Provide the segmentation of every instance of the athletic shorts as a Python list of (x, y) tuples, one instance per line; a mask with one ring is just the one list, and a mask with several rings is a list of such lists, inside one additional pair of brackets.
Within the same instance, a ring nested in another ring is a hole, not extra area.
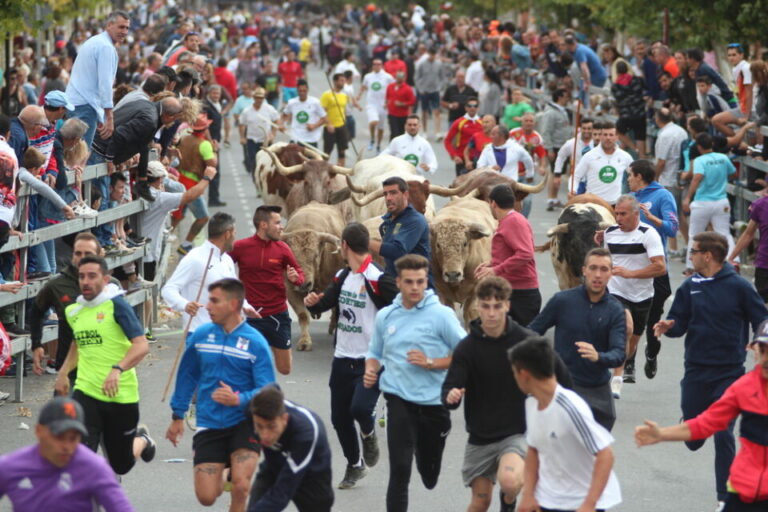
[(768, 303), (768, 268), (763, 268), (755, 267), (754, 272), (754, 284), (756, 289), (765, 303)]
[(527, 449), (527, 445), (524, 434), (516, 434), (486, 445), (478, 445), (467, 443), (462, 466), (462, 478), (465, 486), (469, 487), (474, 480), (479, 477), (484, 477), (495, 483), (499, 460), (503, 456), (510, 453), (515, 453), (525, 460)]
[(629, 311), (633, 322), (633, 334), (639, 336), (643, 334), (647, 322), (653, 299), (652, 297), (640, 302), (633, 302), (628, 300), (623, 297), (614, 294), (613, 296), (621, 302), (625, 309)]
[[(555, 176), (560, 176), (567, 173), (571, 167), (570, 163), (572, 154), (566, 160), (566, 161), (558, 173), (555, 168), (555, 164), (556, 160), (551, 158), (550, 162), (550, 168)], [(560, 148), (553, 148), (552, 150), (556, 156), (559, 152)]]
[(205, 429), (196, 433), (193, 438), (193, 465), (205, 463), (221, 463), (229, 466), (232, 453), (240, 449), (246, 449), (257, 453), (261, 453), (261, 446), (255, 433), (252, 418), (248, 417), (241, 422), (231, 427), (222, 429)]
[(79, 390), (75, 390), (72, 396), (83, 408), (88, 435), (83, 438), (82, 443), (95, 452), (102, 443), (105, 456), (114, 472), (120, 475), (125, 474), (135, 465), (135, 458), (133, 452), (133, 444), (139, 419), (139, 403), (121, 403), (105, 402), (89, 396)]
[[(189, 209), (192, 213), (195, 219), (205, 218), (209, 217), (209, 212), (205, 201), (202, 195), (189, 203), (182, 209), (176, 210), (181, 212), (181, 217), (183, 217), (183, 212)], [(179, 176), (179, 182), (184, 185), (185, 189), (188, 190), (194, 187), (198, 182), (190, 179), (183, 174)]]
[(291, 348), (291, 320), (288, 311), (286, 311), (261, 318), (247, 318), (248, 324), (258, 330), (266, 339), (269, 345), (273, 348), (286, 350)]
[(436, 110), (440, 108), (440, 92), (433, 92), (431, 93), (419, 93), (419, 102), (421, 107), (423, 111), (429, 114)]
[(348, 132), (345, 125), (340, 127), (336, 127), (332, 133), (325, 129), (323, 131), (324, 152), (330, 153), (335, 145), (339, 153), (343, 153), (348, 147)]
[(749, 116), (742, 112), (741, 107), (735, 107), (725, 111), (730, 113), (737, 119), (745, 119), (748, 121), (756, 121), (754, 113), (754, 109)]
[(619, 119), (616, 125), (616, 129), (619, 134), (626, 135), (631, 130), (633, 133), (636, 140), (643, 141), (646, 139), (646, 118), (619, 118)]
[(387, 120), (387, 112), (384, 106), (371, 105), (367, 105), (365, 110), (367, 118), (369, 123), (376, 122), (383, 122)]

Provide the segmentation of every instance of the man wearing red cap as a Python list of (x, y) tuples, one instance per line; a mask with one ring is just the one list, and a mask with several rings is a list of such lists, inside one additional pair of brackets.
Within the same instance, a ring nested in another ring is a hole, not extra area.
[[(179, 181), (188, 190), (195, 186), (201, 179), (212, 181), (206, 172), (209, 168), (217, 169), (217, 158), (208, 132), (208, 128), (212, 121), (202, 112), (192, 127), (192, 133), (183, 137), (178, 146), (180, 158), (179, 169)], [(192, 224), (185, 240), (178, 248), (179, 254), (184, 255), (192, 248), (194, 240), (208, 221), (209, 215), (206, 203), (202, 198), (198, 197), (187, 205), (193, 213), (195, 220)], [(173, 216), (179, 222), (183, 217), (183, 210), (178, 210)]]

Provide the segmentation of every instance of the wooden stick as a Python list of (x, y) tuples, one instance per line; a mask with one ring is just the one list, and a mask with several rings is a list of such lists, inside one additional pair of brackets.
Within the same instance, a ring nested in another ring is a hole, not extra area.
[[(165, 402), (171, 385), (173, 381), (174, 374), (178, 365), (182, 353), (186, 345), (187, 334), (189, 331), (194, 316), (190, 315), (183, 333), (182, 340), (177, 349), (176, 356), (169, 375), (167, 383), (164, 390), (161, 402)], [(195, 302), (197, 303), (200, 299), (204, 286), (211, 260), (215, 249), (211, 248), (196, 297)]]
[(571, 162), (571, 185), (569, 190), (573, 190), (575, 195), (574, 183), (575, 177), (576, 161), (578, 141), (578, 137), (580, 122), (580, 115), (581, 101), (577, 99), (575, 118), (574, 139), (574, 143), (572, 157)]

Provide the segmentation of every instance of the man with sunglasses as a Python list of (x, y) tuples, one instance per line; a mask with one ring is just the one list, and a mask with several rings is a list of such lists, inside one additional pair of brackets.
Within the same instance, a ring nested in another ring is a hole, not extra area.
[(466, 110), (465, 114), (457, 119), (452, 123), (444, 140), (444, 147), (455, 164), (456, 175), (458, 176), (467, 172), (466, 162), (464, 160), (464, 152), (470, 140), (474, 134), (483, 130), (481, 119), (478, 115), (479, 102), (476, 97), (470, 97), (467, 101), (465, 106)]
[[(695, 235), (690, 253), (695, 273), (679, 287), (667, 318), (654, 325), (654, 334), (658, 337), (666, 333), (670, 338), (686, 335), (684, 356), (685, 372), (681, 384), (681, 406), (684, 420), (690, 420), (702, 413), (723, 395), (726, 389), (744, 375), (744, 366), (750, 324), (756, 332), (760, 323), (768, 317), (768, 312), (761, 297), (748, 281), (737, 274), (732, 266), (725, 261), (728, 245), (725, 237), (719, 233), (706, 231)], [(715, 434), (715, 470), (717, 499), (723, 503), (729, 496), (728, 479), (729, 470), (735, 454), (735, 442), (732, 422), (728, 428)], [(686, 445), (692, 452), (702, 447), (705, 440), (686, 441)]]

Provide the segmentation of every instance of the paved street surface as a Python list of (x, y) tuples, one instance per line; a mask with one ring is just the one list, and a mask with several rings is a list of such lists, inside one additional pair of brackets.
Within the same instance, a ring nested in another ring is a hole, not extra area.
[[(711, 440), (698, 452), (689, 452), (682, 443), (636, 449), (633, 439), (634, 427), (647, 417), (666, 425), (680, 421), (679, 382), (682, 376), (682, 339), (664, 339), (657, 378), (649, 382), (642, 373), (643, 355), (638, 356), (638, 384), (624, 386), (623, 397), (618, 402), (618, 420), (614, 429), (615, 469), (621, 484), (624, 503), (614, 510), (625, 512), (710, 512), (715, 509), (713, 453)], [(191, 438), (188, 431), (180, 446), (175, 448), (163, 438), (171, 416), (169, 405), (161, 402), (162, 393), (180, 338), (180, 325), (171, 325), (167, 331), (158, 331), (160, 341), (152, 346), (151, 353), (140, 366), (141, 397), (141, 421), (147, 423), (158, 445), (157, 457), (150, 465), (139, 461), (122, 482), (136, 510), (144, 512), (178, 512), (204, 509), (196, 501), (193, 490)], [(279, 381), (288, 398), (316, 410), (326, 423), (333, 453), (334, 482), (338, 484), (344, 472), (345, 461), (330, 422), (330, 396), (327, 384), (333, 351), (327, 316), (310, 324), (315, 349), (311, 352), (294, 352), (294, 371), (289, 377), (280, 376)], [(439, 483), (431, 493), (425, 490), (414, 467), (410, 490), (411, 511), (460, 511), (466, 509), (471, 494), (462, 485), (460, 471), (466, 439), (462, 409), (452, 413), (453, 428), (446, 446)], [(34, 426), (40, 407), (52, 392), (54, 376), (31, 376), (25, 382), (25, 400), (24, 404), (6, 403), (0, 407), (0, 454), (34, 442)], [(225, 210), (236, 216), (238, 238), (252, 234), (251, 218), (255, 207), (261, 203), (242, 163), (242, 153), (233, 129), (232, 146), (223, 152), (221, 196), (228, 204)], [(340, 512), (383, 511), (388, 471), (385, 431), (377, 427), (382, 453), (381, 461), (354, 489), (336, 492), (335, 510)], [(531, 220), (537, 245), (545, 242), (547, 229), (556, 223), (557, 212), (545, 212), (545, 196), (535, 197)], [(538, 254), (537, 259), (542, 296), (547, 301), (558, 289), (549, 254)], [(448, 186), (455, 173), (440, 142), (435, 145), (440, 167), (432, 182)], [(367, 122), (363, 114), (356, 112), (358, 134), (355, 144), (359, 151), (367, 144)], [(313, 67), (310, 94), (317, 97), (329, 87), (323, 76)], [(670, 268), (674, 289), (681, 281), (682, 263), (675, 261)], [(13, 379), (0, 379), (0, 391), (13, 392)], [(211, 510), (227, 511), (228, 496), (224, 495)], [(33, 417), (18, 417), (18, 406), (30, 408)], [(0, 511), (10, 510), (9, 501), (0, 501)], [(491, 510), (498, 510), (498, 495), (496, 491)], [(350, 151), (349, 165), (354, 162), (354, 151)], [(293, 323), (295, 341), (299, 325)], [(29, 430), (19, 429), (21, 422), (29, 426)], [(437, 198), (438, 207), (446, 201)]]

